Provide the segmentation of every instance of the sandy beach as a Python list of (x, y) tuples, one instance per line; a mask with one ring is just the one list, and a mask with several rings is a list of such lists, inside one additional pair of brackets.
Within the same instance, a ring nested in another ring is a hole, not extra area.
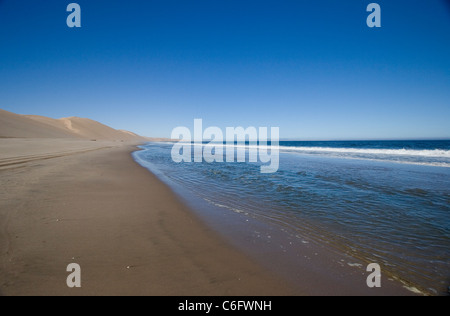
[[(230, 246), (202, 223), (179, 201), (172, 191), (134, 161), (129, 153), (136, 150), (135, 144), (110, 141), (94, 141), (61, 139), (0, 139), (0, 181), (2, 189), (0, 195), (0, 295), (11, 295), (281, 295), (298, 294), (288, 285)], [(69, 289), (66, 284), (67, 273), (66, 268), (69, 263), (78, 263), (82, 270), (82, 289)]]
[[(407, 7), (404, 2), (310, 1), (116, 1), (107, 4), (100, 1), (29, 1), (25, 11), (21, 1), (0, 1), (0, 296), (156, 296), (156, 305), (164, 305), (159, 296), (173, 296), (182, 303), (178, 311), (194, 309), (185, 299), (194, 296), (205, 305), (208, 314), (221, 307), (206, 304), (210, 295), (220, 297), (209, 301), (233, 302), (233, 297), (289, 297), (290, 304), (274, 304), (273, 308), (298, 309), (297, 296), (450, 296), (450, 287), (450, 58), (450, 0), (417, 1)], [(250, 303), (230, 311), (265, 309)]]
[[(175, 191), (134, 159), (132, 153), (141, 150), (138, 146), (152, 140), (127, 131), (117, 130), (92, 120), (74, 117), (55, 119), (38, 116), (20, 115), (0, 110), (0, 265), (0, 295), (164, 295), (187, 296), (333, 295), (412, 295), (399, 282), (388, 281), (389, 275), (383, 275), (383, 287), (378, 291), (366, 287), (366, 275), (362, 268), (355, 269), (354, 258), (345, 257), (345, 252), (337, 254), (324, 248), (325, 243), (311, 245), (290, 243), (290, 255), (259, 238), (251, 237), (256, 228), (239, 226), (239, 220), (225, 223), (218, 217), (212, 221), (190, 204), (185, 196)], [(72, 262), (81, 266), (81, 288), (69, 288), (66, 282), (68, 275), (67, 268)], [(288, 240), (272, 232), (274, 243), (279, 236), (280, 245)], [(218, 210), (209, 209), (213, 215)], [(345, 260), (353, 260), (347, 266)]]

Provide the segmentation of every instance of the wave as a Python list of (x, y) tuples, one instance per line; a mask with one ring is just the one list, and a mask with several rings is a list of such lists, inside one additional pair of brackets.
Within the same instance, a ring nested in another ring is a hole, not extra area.
[(278, 146), (279, 150), (283, 150), (305, 152), (330, 153), (357, 154), (374, 155), (397, 156), (411, 156), (422, 157), (445, 158), (450, 158), (450, 150), (443, 150), (439, 149), (429, 150), (399, 149), (374, 149), (352, 148), (343, 148), (321, 147), (298, 147), (282, 146)]
[[(450, 150), (442, 149), (415, 149), (365, 148), (324, 147), (312, 147), (275, 145), (229, 144), (214, 143), (200, 144), (192, 143), (193, 146), (202, 146), (205, 148), (212, 147), (219, 148), (217, 147), (251, 150), (276, 151), (286, 153), (295, 153), (311, 155), (319, 155), (337, 158), (352, 159), (358, 159), (378, 161), (387, 161), (397, 163), (419, 165), (441, 167), (450, 167)], [(164, 143), (168, 145), (172, 145), (175, 143)]]
[[(326, 153), (349, 154), (377, 155), (392, 156), (410, 156), (421, 157), (444, 158), (450, 158), (450, 150), (436, 149), (431, 150), (427, 149), (420, 150), (414, 149), (381, 149), (359, 148), (345, 148), (323, 147), (309, 147), (287, 146), (254, 145), (243, 145), (237, 144), (233, 145), (227, 144), (203, 144), (204, 147), (209, 147), (213, 146), (215, 147), (220, 146), (228, 148), (231, 147), (237, 148), (256, 149), (287, 151), (292, 151), (310, 153)], [(199, 145), (198, 143), (193, 145)]]

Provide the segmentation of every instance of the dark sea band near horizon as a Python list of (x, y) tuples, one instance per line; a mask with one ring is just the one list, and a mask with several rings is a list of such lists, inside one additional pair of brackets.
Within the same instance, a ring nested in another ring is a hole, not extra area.
[[(378, 263), (395, 278), (421, 293), (436, 295), (445, 294), (450, 283), (450, 140), (422, 140), (418, 141), (341, 141), (327, 142), (281, 141), (279, 145), (280, 155), (280, 168), (275, 174), (260, 174), (260, 163), (174, 163), (171, 158), (172, 143), (149, 143), (133, 155), (135, 159), (177, 190), (228, 212), (241, 214), (281, 230), (287, 239), (294, 237), (309, 243), (325, 243), (344, 253), (364, 261)], [(253, 231), (248, 233), (248, 238), (264, 238)]]

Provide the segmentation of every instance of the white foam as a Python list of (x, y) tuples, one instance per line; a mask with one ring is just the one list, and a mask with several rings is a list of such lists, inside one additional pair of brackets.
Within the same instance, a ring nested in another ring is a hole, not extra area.
[(437, 149), (431, 150), (397, 149), (374, 149), (352, 148), (311, 147), (264, 145), (222, 144), (218, 143), (200, 144), (193, 144), (192, 146), (217, 147), (253, 150), (265, 150), (267, 151), (274, 150), (287, 153), (296, 153), (314, 155), (321, 155), (334, 158), (355, 159), (360, 159), (376, 161), (384, 161), (396, 163), (418, 165), (438, 167), (450, 167), (450, 150)]
[(450, 150), (437, 149), (429, 150), (399, 149), (386, 149), (344, 148), (322, 147), (314, 147), (282, 146), (261, 145), (223, 144), (218, 143), (214, 144), (193, 144), (194, 146), (215, 147), (222, 147), (226, 148), (230, 147), (252, 149), (260, 149), (269, 150), (273, 149), (281, 151), (312, 153), (328, 153), (351, 154), (373, 155), (396, 156), (423, 157), (446, 158), (450, 158)]
[(443, 150), (439, 149), (429, 150), (398, 149), (371, 149), (349, 148), (339, 148), (317, 147), (297, 147), (279, 146), (280, 150), (304, 152), (331, 153), (358, 154), (380, 155), (393, 156), (408, 156), (425, 157), (446, 158), (450, 158), (450, 150)]
[(363, 265), (358, 263), (348, 263), (347, 262), (348, 266), (353, 267), (363, 267)]
[(421, 295), (424, 295), (424, 293), (415, 287), (411, 286), (408, 286), (404, 285), (403, 287), (413, 293)]

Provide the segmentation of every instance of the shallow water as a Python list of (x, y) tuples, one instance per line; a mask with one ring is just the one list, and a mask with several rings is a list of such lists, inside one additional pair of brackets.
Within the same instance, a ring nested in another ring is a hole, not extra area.
[(281, 227), (287, 236), (300, 236), (317, 243), (326, 243), (341, 252), (349, 254), (366, 262), (376, 262), (392, 275), (429, 294), (442, 294), (446, 292), (450, 276), (450, 141), (433, 141), (410, 142), (280, 142), (280, 169), (274, 174), (261, 174), (259, 163), (173, 163), (170, 154), (173, 144), (167, 143), (153, 143), (143, 146), (145, 150), (135, 153), (136, 159), (172, 185), (179, 186), (208, 203), (229, 211), (249, 216), (274, 227)]

